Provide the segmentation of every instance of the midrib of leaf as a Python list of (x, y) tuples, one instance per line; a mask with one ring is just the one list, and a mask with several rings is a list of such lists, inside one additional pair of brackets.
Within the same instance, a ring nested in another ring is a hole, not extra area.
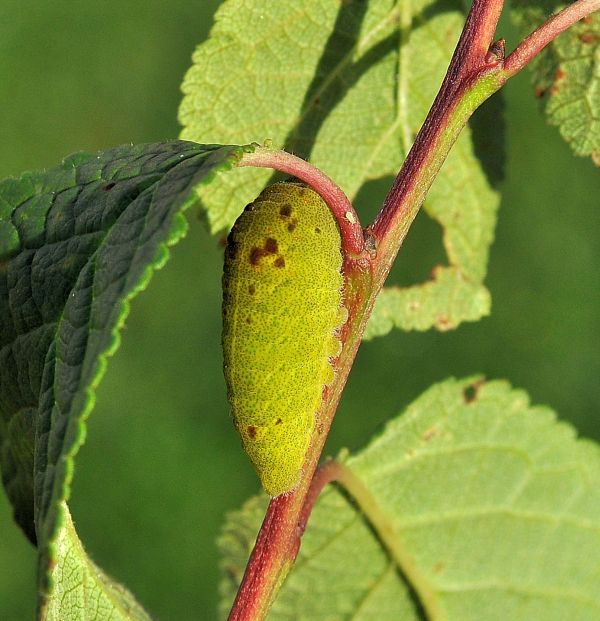
[(370, 491), (353, 471), (345, 466), (340, 467), (344, 469), (342, 476), (338, 481), (350, 495), (366, 518), (393, 562), (404, 577), (416, 595), (429, 621), (445, 621), (447, 617), (439, 601), (439, 591), (418, 568), (402, 541), (392, 521), (378, 503), (376, 499)]
[[(535, 521), (556, 527), (563, 525), (600, 534), (600, 527), (591, 520), (571, 516), (566, 514), (584, 490), (580, 487), (576, 488), (565, 501), (562, 513), (551, 516), (541, 512), (519, 509), (513, 506), (483, 508), (450, 512), (446, 511), (398, 520), (395, 526), (370, 492), (348, 468), (350, 475), (342, 483), (368, 521), (392, 560), (418, 596), (429, 621), (440, 621), (448, 618), (439, 602), (439, 596), (445, 593), (460, 593), (481, 590), (496, 590), (577, 602), (600, 610), (600, 600), (568, 589), (562, 590), (551, 588), (547, 589), (493, 581), (433, 586), (415, 565), (398, 534), (398, 528), (404, 531), (425, 528), (434, 525), (455, 521), (461, 522), (495, 515), (513, 517), (519, 520)], [(504, 451), (508, 450), (525, 458), (531, 469), (532, 461), (523, 451), (489, 442), (448, 449), (440, 448), (413, 456), (412, 461), (419, 458), (435, 458), (442, 454), (453, 454), (483, 449)], [(529, 470), (507, 499), (507, 503), (513, 504), (519, 497), (531, 477)], [(553, 473), (577, 471), (576, 465), (560, 468), (553, 468), (544, 470)], [(371, 470), (378, 478), (403, 468)], [(490, 436), (494, 435), (496, 424), (490, 431)], [(335, 535), (344, 533), (345, 528)], [(551, 535), (549, 530), (546, 539)]]
[(412, 144), (411, 130), (408, 121), (409, 100), (408, 96), (409, 84), (409, 62), (408, 45), (410, 37), (412, 24), (412, 5), (411, 0), (398, 0), (396, 7), (390, 14), (399, 14), (400, 39), (398, 53), (398, 82), (396, 100), (396, 119), (382, 134), (380, 139), (374, 148), (364, 167), (364, 171), (370, 171), (373, 163), (380, 150), (399, 128), (401, 132), (402, 147), (404, 158), (408, 153)]
[(398, 93), (397, 97), (398, 113), (398, 118), (401, 123), (401, 134), (403, 145), (402, 144), (405, 158), (412, 144), (412, 138), (410, 126), (408, 122), (409, 108), (409, 98), (408, 94), (409, 86), (409, 62), (408, 45), (412, 28), (412, 0), (399, 1), (401, 6), (400, 21), (400, 43), (398, 55)]

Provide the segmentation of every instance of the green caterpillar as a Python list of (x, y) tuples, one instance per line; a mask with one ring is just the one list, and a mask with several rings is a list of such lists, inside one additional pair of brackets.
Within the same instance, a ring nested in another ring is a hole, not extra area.
[(298, 484), (304, 459), (315, 425), (324, 387), (332, 382), (334, 375), (330, 360), (339, 355), (341, 348), (336, 332), (348, 316), (342, 301), (342, 261), (340, 232), (332, 213), (319, 195), (301, 183), (289, 182), (270, 186), (241, 214), (228, 237), (223, 278), (223, 330), (224, 370), (234, 423), (265, 490), (269, 495), (274, 496), (290, 491)]

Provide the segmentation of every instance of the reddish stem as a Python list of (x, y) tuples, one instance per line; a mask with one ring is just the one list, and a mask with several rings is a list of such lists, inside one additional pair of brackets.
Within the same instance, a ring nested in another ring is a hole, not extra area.
[(517, 47), (506, 59), (504, 66), (504, 72), (507, 77), (511, 77), (525, 67), (529, 62), (561, 33), (583, 18), (600, 9), (600, 0), (578, 0), (554, 15), (520, 43)]
[[(256, 618), (257, 613), (261, 610), (260, 599), (255, 596), (264, 588), (263, 580), (268, 575), (266, 571), (273, 561), (273, 553), (282, 543), (281, 538), (285, 536), (287, 530), (285, 516), (290, 514), (287, 509), (293, 500), (293, 494), (284, 494), (271, 500), (257, 539), (252, 559), (253, 572), (246, 583), (244, 589), (240, 589), (230, 617), (230, 621), (248, 621)], [(294, 529), (295, 535), (291, 547), (289, 560), (290, 564), (294, 561), (299, 550), (300, 541), (306, 527), (308, 519), (321, 492), (326, 485), (344, 477), (343, 466), (333, 460), (329, 460), (319, 467), (312, 478)]]
[(337, 184), (320, 170), (301, 158), (283, 151), (275, 151), (259, 147), (253, 152), (245, 154), (238, 165), (242, 167), (246, 166), (272, 168), (292, 175), (307, 183), (317, 191), (330, 208), (339, 225), (345, 253), (358, 257), (364, 253), (365, 247), (363, 233), (359, 218), (348, 198)]
[[(474, 0), (463, 30), (446, 74), (437, 96), (418, 135), (408, 155), (385, 200), (383, 207), (370, 229), (377, 239), (384, 239), (409, 207), (414, 213), (407, 220), (405, 233), (425, 197), (433, 178), (429, 182), (424, 184), (420, 172), (424, 169), (427, 160), (435, 151), (436, 144), (440, 135), (446, 128), (445, 120), (456, 103), (460, 92), (464, 92), (468, 81), (476, 77), (486, 63), (486, 58), (503, 6), (503, 0)], [(392, 243), (398, 247), (403, 239), (393, 239)], [(418, 198), (413, 200), (410, 194), (416, 194)], [(395, 253), (389, 258), (393, 261)]]
[(255, 619), (262, 618), (266, 615), (266, 608), (271, 604), (271, 598), (264, 598), (264, 592), (270, 590), (267, 584), (270, 578), (273, 564), (277, 562), (278, 553), (283, 549), (288, 551), (288, 563), (292, 563), (296, 556), (299, 548), (300, 534), (290, 547), (288, 534), (289, 530), (287, 522), (294, 515), (294, 511), (289, 511), (289, 506), (294, 500), (294, 494), (284, 494), (271, 499), (260, 530), (241, 585), (229, 616), (229, 621), (251, 621)]
[(321, 492), (326, 485), (341, 478), (342, 472), (340, 464), (334, 460), (328, 460), (317, 469), (311, 481), (309, 489), (305, 498), (301, 513), (298, 520), (298, 536), (301, 537), (304, 531), (313, 508)]

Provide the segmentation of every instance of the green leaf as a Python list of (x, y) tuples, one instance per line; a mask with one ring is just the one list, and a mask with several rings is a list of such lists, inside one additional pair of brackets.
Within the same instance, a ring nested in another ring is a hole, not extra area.
[(146, 614), (128, 591), (113, 581), (88, 558), (75, 531), (67, 506), (63, 503), (61, 510), (64, 522), (60, 525), (54, 545), (56, 562), (51, 573), (51, 590), (44, 602), (40, 616), (40, 621), (61, 621), (81, 619), (94, 619), (94, 621), (150, 621), (150, 617)]
[[(345, 463), (369, 490), (373, 500), (363, 505), (366, 514), (384, 517), (390, 528), (377, 531), (348, 495), (331, 486), (322, 495), (310, 519), (297, 562), (275, 602), (269, 619), (362, 620), (529, 621), (589, 621), (600, 619), (600, 450), (594, 443), (576, 439), (572, 427), (559, 422), (548, 408), (531, 406), (525, 393), (513, 389), (505, 382), (470, 378), (448, 380), (429, 389), (362, 451)], [(251, 541), (261, 523), (256, 500), (231, 519), (222, 538), (225, 600), (231, 603)]]
[(185, 234), (187, 226), (181, 212), (196, 200), (195, 187), (212, 179), (217, 171), (231, 168), (243, 155), (244, 147), (207, 145), (178, 141), (164, 143), (120, 147), (95, 155), (77, 154), (66, 159), (61, 165), (42, 173), (27, 173), (19, 179), (7, 179), (0, 183), (0, 448), (2, 478), (18, 523), (40, 550), (41, 593), (48, 592), (47, 570), (55, 561), (52, 546), (62, 519), (61, 504), (69, 498), (75, 455), (85, 436), (84, 422), (94, 405), (94, 392), (106, 368), (106, 358), (118, 348), (120, 331), (128, 313), (130, 300), (147, 285), (154, 270), (160, 268), (168, 259), (168, 248)]
[(456, 328), (461, 321), (476, 321), (484, 314), (488, 314), (491, 306), (489, 291), (482, 285), (464, 278), (458, 269), (445, 267), (434, 270), (433, 280), (422, 285), (407, 288), (393, 287), (384, 288), (378, 297), (364, 335), (365, 340), (387, 334), (394, 327), (406, 330), (427, 330), (434, 326), (439, 332)]
[[(437, 92), (464, 21), (461, 4), (453, 0), (408, 2), (381, 0), (375, 2), (323, 0), (285, 2), (228, 0), (218, 9), (210, 39), (199, 46), (183, 84), (184, 97), (180, 110), (184, 138), (195, 140), (201, 137), (220, 142), (272, 139), (274, 147), (283, 147), (305, 157), (333, 178), (352, 200), (365, 182), (396, 174)], [(488, 314), (490, 297), (481, 293), (499, 200), (475, 156), (470, 132), (466, 130), (449, 156), (425, 204), (426, 212), (444, 227), (444, 244), (449, 262), (447, 278), (456, 279), (455, 289), (467, 281), (477, 297), (466, 315), (446, 307), (447, 292), (434, 281), (422, 289), (412, 288), (412, 295), (432, 307), (431, 321), (419, 329), (438, 325), (434, 317), (452, 315), (452, 325)], [(242, 169), (219, 180), (218, 188), (200, 193), (213, 231), (230, 227), (244, 205), (254, 199), (271, 175), (267, 170)], [(370, 335), (383, 334), (381, 313), (389, 318), (396, 308), (382, 302), (377, 306)], [(404, 316), (395, 314), (385, 325), (409, 326)], [(493, 152), (492, 161), (502, 156)]]
[[(550, 124), (558, 127), (563, 138), (569, 143), (575, 154), (582, 156), (590, 156), (596, 165), (600, 167), (600, 13), (596, 12), (573, 26), (558, 37), (530, 64), (536, 96), (540, 98), (545, 116)], [(519, 28), (522, 36), (526, 36), (550, 16), (566, 5), (552, 0), (517, 0), (512, 6), (512, 18)]]

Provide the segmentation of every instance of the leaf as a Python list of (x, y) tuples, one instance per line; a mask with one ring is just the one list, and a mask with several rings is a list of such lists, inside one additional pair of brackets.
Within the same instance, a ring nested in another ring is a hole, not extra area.
[(383, 289), (376, 301), (375, 306), (364, 335), (366, 340), (389, 333), (394, 326), (404, 330), (426, 330), (433, 326), (440, 332), (456, 328), (461, 321), (475, 321), (485, 314), (489, 314), (491, 303), (489, 292), (484, 286), (465, 279), (459, 270), (445, 267), (436, 269), (432, 280), (422, 285), (407, 288), (389, 287)]
[(75, 455), (85, 436), (84, 422), (94, 405), (94, 392), (104, 372), (107, 358), (119, 347), (119, 333), (128, 313), (130, 299), (146, 287), (154, 270), (163, 266), (168, 258), (168, 247), (184, 236), (187, 226), (181, 212), (196, 200), (195, 187), (212, 179), (217, 171), (231, 168), (243, 153), (244, 147), (207, 145), (178, 141), (164, 143), (120, 147), (95, 155), (77, 154), (66, 159), (61, 165), (42, 173), (27, 173), (20, 178), (0, 182), (0, 437), (2, 478), (19, 525), (40, 549), (41, 593), (48, 591), (47, 571), (54, 561), (52, 548), (62, 516), (61, 504), (69, 498)]
[[(362, 451), (345, 463), (367, 487), (374, 500), (364, 511), (383, 515), (390, 525), (389, 533), (377, 532), (348, 496), (332, 486), (322, 495), (310, 519), (297, 562), (275, 602), (269, 620), (283, 619), (345, 619), (479, 621), (532, 621), (590, 621), (600, 619), (600, 450), (594, 443), (576, 439), (572, 427), (558, 421), (548, 408), (531, 406), (525, 393), (513, 389), (505, 382), (470, 378), (448, 380), (429, 389)], [(241, 573), (240, 566), (261, 521), (252, 504), (233, 517), (221, 540), (225, 568), (224, 589), (230, 603)], [(397, 552), (387, 553), (383, 541)]]
[[(282, 2), (228, 0), (220, 6), (209, 40), (199, 46), (183, 84), (184, 97), (180, 110), (184, 138), (195, 140), (200, 137), (221, 142), (271, 139), (274, 147), (283, 147), (308, 159), (334, 179), (352, 200), (365, 182), (396, 174), (437, 92), (464, 21), (461, 3), (455, 0), (407, 2), (380, 0), (376, 2), (322, 0)], [(476, 159), (470, 133), (467, 129), (456, 144), (432, 189), (424, 209), (444, 227), (444, 244), (450, 263), (446, 279), (458, 279), (452, 286), (463, 289), (466, 281), (477, 294), (466, 316), (446, 308), (447, 292), (435, 280), (411, 291), (411, 295), (432, 307), (431, 320), (419, 329), (435, 326), (437, 316), (452, 314), (452, 326), (489, 313), (489, 296), (482, 293), (489, 248), (492, 240), (498, 197)], [(230, 227), (244, 205), (252, 201), (271, 176), (266, 170), (241, 169), (219, 180), (217, 190), (200, 194), (213, 231)], [(383, 334), (381, 325), (407, 327), (410, 323), (401, 314), (386, 322), (396, 309), (382, 301), (376, 308), (370, 335)], [(502, 153), (494, 153), (485, 159), (496, 164)]]
[[(547, 121), (558, 128), (562, 136), (576, 154), (582, 156), (590, 156), (596, 165), (600, 167), (600, 13), (596, 12), (577, 23), (554, 40), (530, 65), (533, 75), (534, 93), (540, 98)], [(512, 6), (511, 16), (524, 37), (547, 19), (549, 15), (563, 8), (565, 4), (550, 0), (517, 0)]]
[(64, 522), (59, 528), (55, 543), (56, 562), (51, 573), (51, 591), (47, 598), (40, 616), (41, 621), (62, 621), (74, 619), (94, 619), (94, 621), (150, 621), (150, 617), (142, 609), (129, 592), (120, 585), (114, 582), (88, 558), (78, 538), (66, 504), (62, 504), (61, 510)]

